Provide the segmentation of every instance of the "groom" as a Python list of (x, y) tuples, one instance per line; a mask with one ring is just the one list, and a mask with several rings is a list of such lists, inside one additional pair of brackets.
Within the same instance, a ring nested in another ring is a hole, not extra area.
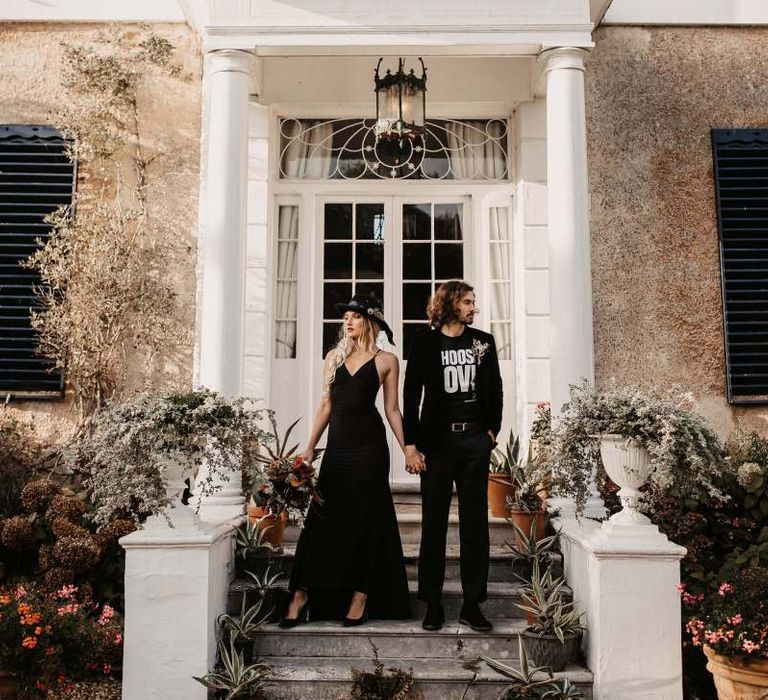
[(502, 383), (493, 335), (471, 328), (477, 310), (473, 287), (463, 281), (453, 280), (440, 285), (430, 301), (427, 314), (431, 330), (414, 338), (410, 350), (404, 382), (404, 428), (406, 448), (406, 468), (412, 473), (419, 473), (421, 481), (422, 531), (418, 570), (418, 597), (427, 603), (427, 612), (422, 625), (425, 630), (439, 630), (445, 622), (441, 599), (445, 573), (446, 537), (453, 486), (455, 481), (459, 504), (460, 562), (463, 602), (459, 622), (479, 631), (489, 631), (493, 628), (478, 605), (486, 599), (489, 559), (487, 484), (490, 455), (500, 428), (502, 413)]

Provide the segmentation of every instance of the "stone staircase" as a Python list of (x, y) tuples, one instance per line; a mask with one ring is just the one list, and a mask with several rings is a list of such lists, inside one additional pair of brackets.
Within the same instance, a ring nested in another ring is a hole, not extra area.
[[(519, 600), (520, 584), (513, 574), (512, 558), (503, 541), (510, 537), (511, 526), (503, 519), (491, 519), (491, 560), (487, 601), (483, 605), (484, 612), (495, 625), (491, 633), (479, 633), (457, 623), (461, 599), (459, 575), (458, 521), (453, 504), (447, 552), (446, 581), (443, 598), (447, 624), (438, 632), (427, 632), (420, 626), (425, 607), (416, 598), (416, 574), (420, 528), (418, 485), (395, 485), (393, 492), (400, 526), (414, 618), (406, 621), (372, 621), (359, 627), (345, 628), (335, 622), (315, 622), (284, 631), (274, 623), (264, 625), (254, 641), (254, 653), (275, 668), (270, 697), (294, 700), (349, 700), (351, 684), (351, 669), (374, 670), (374, 647), (384, 667), (397, 667), (412, 671), (425, 700), (482, 700), (496, 698), (507, 684), (504, 678), (483, 664), (472, 664), (471, 660), (481, 653), (517, 666), (518, 647), (516, 634), (526, 626), (515, 603)], [(287, 527), (284, 551), (272, 564), (284, 572), (281, 581), (286, 585), (293, 559), (298, 529)], [(581, 689), (586, 698), (591, 698), (592, 673), (582, 666), (573, 664), (556, 677), (566, 676)], [(246, 582), (236, 579), (231, 585), (228, 607), (231, 614), (238, 613)], [(278, 606), (285, 605), (284, 589), (272, 597)]]

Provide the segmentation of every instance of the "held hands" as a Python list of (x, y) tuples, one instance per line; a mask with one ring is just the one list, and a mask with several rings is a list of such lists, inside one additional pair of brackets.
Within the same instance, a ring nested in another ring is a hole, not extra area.
[(417, 450), (415, 445), (407, 445), (405, 448), (405, 459), (406, 463), (405, 468), (408, 473), (415, 474), (426, 471), (425, 457), (421, 452)]

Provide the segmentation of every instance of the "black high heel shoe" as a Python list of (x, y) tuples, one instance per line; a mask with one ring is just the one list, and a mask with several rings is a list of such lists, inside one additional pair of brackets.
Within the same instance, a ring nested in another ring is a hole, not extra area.
[(365, 624), (368, 620), (367, 601), (366, 602), (363, 611), (362, 615), (358, 618), (353, 619), (348, 617), (344, 617), (342, 624), (345, 627), (350, 627), (357, 626)]
[(302, 624), (309, 622), (309, 599), (302, 606), (299, 611), (296, 618), (292, 618), (282, 617), (278, 624), (279, 627), (283, 629), (290, 629)]

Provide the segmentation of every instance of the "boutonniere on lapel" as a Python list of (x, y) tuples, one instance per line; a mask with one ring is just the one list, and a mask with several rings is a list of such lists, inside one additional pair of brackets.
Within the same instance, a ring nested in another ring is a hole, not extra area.
[(480, 365), (484, 356), (489, 349), (491, 345), (487, 342), (482, 342), (478, 339), (474, 339), (471, 348), (474, 355), (476, 356), (477, 364)]

